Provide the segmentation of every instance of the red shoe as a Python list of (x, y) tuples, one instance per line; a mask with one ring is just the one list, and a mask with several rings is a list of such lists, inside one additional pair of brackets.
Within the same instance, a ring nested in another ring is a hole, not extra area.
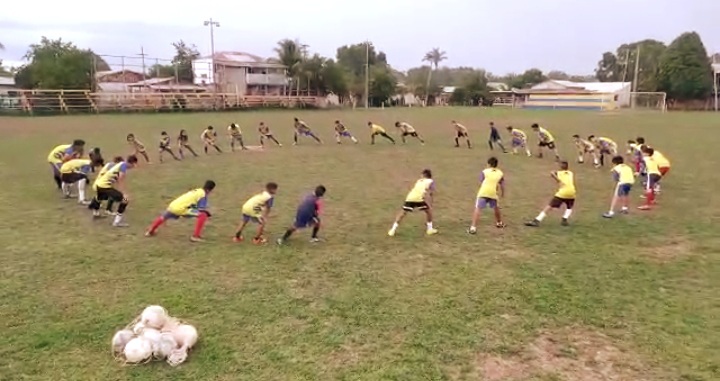
[(256, 245), (261, 245), (267, 243), (267, 240), (263, 237), (255, 237), (252, 242)]
[(240, 236), (240, 237), (235, 236), (237, 237), (233, 237), (233, 242), (238, 243), (240, 243), (244, 241), (244, 237)]
[(651, 210), (653, 208), (649, 205), (640, 205), (642, 206), (638, 206), (637, 209), (647, 211)]

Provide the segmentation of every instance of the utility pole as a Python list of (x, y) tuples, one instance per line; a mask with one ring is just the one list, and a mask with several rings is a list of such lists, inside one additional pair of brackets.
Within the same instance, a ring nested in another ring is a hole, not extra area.
[[(639, 82), (639, 74), (640, 52), (640, 44), (638, 44), (637, 47), (635, 60), (635, 64), (633, 82), (633, 90), (634, 92), (638, 92)], [(634, 109), (636, 105), (636, 97), (631, 95), (631, 108)]]
[(139, 55), (141, 57), (142, 71), (143, 77), (143, 81), (146, 81), (146, 75), (145, 56), (148, 55), (144, 53), (144, 49), (141, 45), (141, 51)]
[(623, 65), (624, 67), (622, 79), (622, 83), (626, 81), (627, 71), (629, 63), (629, 50), (630, 49), (626, 50), (626, 56)]
[(369, 107), (369, 46), (370, 42), (366, 39), (366, 54), (365, 75), (365, 108), (368, 109)]
[(213, 88), (216, 93), (217, 91), (217, 78), (215, 60), (214, 34), (214, 27), (220, 27), (220, 23), (216, 21), (211, 18), (208, 20), (204, 21), (204, 26), (209, 26), (210, 30), (211, 55), (212, 74), (213, 84)]

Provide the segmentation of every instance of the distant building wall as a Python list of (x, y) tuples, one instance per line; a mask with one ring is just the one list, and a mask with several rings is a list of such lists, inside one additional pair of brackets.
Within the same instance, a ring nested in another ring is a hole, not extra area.
[(580, 110), (596, 110), (600, 111), (607, 110), (611, 110), (617, 108), (617, 104), (615, 100), (615, 94), (529, 94), (522, 108), (533, 109)]

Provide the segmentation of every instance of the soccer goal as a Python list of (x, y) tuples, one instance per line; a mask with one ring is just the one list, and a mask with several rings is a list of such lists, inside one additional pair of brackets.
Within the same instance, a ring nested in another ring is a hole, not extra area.
[(641, 110), (654, 110), (664, 112), (666, 111), (666, 92), (630, 92), (630, 101), (628, 106), (632, 109)]

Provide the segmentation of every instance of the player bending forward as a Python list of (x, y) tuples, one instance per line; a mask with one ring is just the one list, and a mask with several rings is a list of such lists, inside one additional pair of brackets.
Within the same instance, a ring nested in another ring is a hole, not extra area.
[(128, 225), (123, 220), (123, 215), (129, 203), (129, 195), (125, 188), (125, 179), (127, 170), (137, 165), (138, 161), (137, 156), (131, 155), (126, 160), (116, 163), (107, 169), (101, 172), (96, 179), (93, 187), (95, 190), (96, 194), (88, 207), (93, 213), (93, 217), (97, 218), (101, 217), (100, 210), (101, 202), (107, 200), (109, 204), (108, 208), (112, 207), (110, 203), (118, 202), (120, 203), (112, 223), (113, 227), (127, 227)]
[(64, 163), (72, 159), (81, 157), (84, 150), (85, 142), (80, 139), (76, 139), (70, 144), (59, 145), (52, 149), (48, 155), (47, 159), (51, 166), (54, 180), (58, 189), (63, 190), (60, 170), (63, 164)]
[(282, 238), (277, 239), (277, 244), (281, 245), (285, 244), (292, 234), (296, 231), (303, 228), (312, 227), (312, 233), (310, 242), (315, 243), (320, 241), (318, 235), (321, 225), (320, 217), (322, 213), (323, 207), (322, 199), (327, 190), (323, 185), (319, 185), (315, 189), (313, 193), (305, 198), (300, 204), (297, 209), (295, 221), (292, 226), (287, 229)]
[(242, 207), (242, 220), (237, 229), (234, 238), (234, 242), (241, 242), (245, 239), (242, 234), (244, 229), (250, 221), (259, 225), (252, 242), (255, 244), (263, 244), (268, 241), (263, 236), (267, 221), (279, 186), (275, 183), (271, 182), (266, 184), (264, 191), (253, 196), (244, 203)]
[(543, 158), (543, 148), (546, 147), (554, 153), (556, 161), (560, 160), (559, 154), (557, 149), (553, 135), (546, 129), (540, 126), (536, 123), (531, 125), (531, 129), (536, 132), (538, 139), (538, 158)]
[(494, 150), (494, 145), (500, 147), (503, 153), (507, 153), (507, 151), (502, 143), (502, 139), (499, 132), (495, 126), (493, 121), (489, 123), (490, 133), (488, 143), (490, 150)]
[(645, 186), (645, 192), (644, 196), (646, 203), (637, 208), (641, 210), (651, 210), (655, 203), (657, 192), (657, 187), (662, 177), (659, 165), (658, 164), (653, 157), (655, 150), (652, 148), (644, 144), (642, 148), (643, 158), (643, 164), (640, 172), (645, 174), (645, 178), (644, 182)]
[(189, 218), (197, 218), (193, 234), (189, 240), (193, 242), (202, 242), (202, 232), (207, 219), (211, 217), (211, 213), (207, 210), (208, 206), (208, 197), (215, 188), (217, 184), (211, 180), (207, 180), (201, 188), (194, 189), (178, 197), (169, 204), (165, 212), (155, 219), (152, 224), (146, 232), (145, 236), (150, 237), (155, 235), (158, 228), (170, 219)]
[(344, 138), (349, 138), (353, 143), (357, 144), (358, 140), (352, 135), (343, 123), (342, 123), (338, 120), (336, 120), (334, 124), (335, 134), (335, 136), (337, 144), (341, 144), (341, 138), (346, 137)]
[(179, 133), (177, 140), (179, 154), (180, 158), (184, 159), (184, 150), (188, 150), (194, 157), (198, 156), (194, 150), (189, 143), (189, 137), (186, 130), (182, 129)]
[(611, 160), (614, 165), (611, 171), (613, 178), (616, 183), (614, 192), (609, 211), (602, 216), (609, 219), (615, 216), (615, 207), (619, 202), (621, 205), (621, 209), (620, 213), (625, 214), (629, 213), (629, 195), (635, 180), (633, 168), (623, 162), (624, 160), (622, 156), (616, 156)]
[(282, 145), (274, 136), (269, 127), (264, 122), (260, 122), (259, 124), (258, 131), (260, 135), (260, 144), (264, 149), (264, 143), (265, 139), (271, 140), (277, 145), (282, 148)]
[(386, 131), (382, 126), (375, 124), (372, 122), (368, 122), (368, 127), (370, 128), (371, 132), (371, 145), (375, 145), (375, 137), (379, 135), (392, 142), (392, 144), (396, 144), (395, 140), (390, 136), (388, 135)]
[(174, 153), (171, 148), (171, 140), (167, 132), (163, 131), (161, 133), (161, 137), (159, 145), (159, 162), (162, 163), (163, 161), (163, 153), (168, 153), (176, 160), (181, 160)]
[(298, 145), (298, 136), (304, 136), (313, 138), (318, 144), (322, 144), (321, 139), (316, 136), (312, 131), (306, 122), (302, 121), (297, 118), (294, 118), (294, 141), (293, 145)]
[(519, 129), (513, 128), (511, 125), (506, 128), (511, 135), (511, 145), (513, 150), (513, 154), (517, 154), (519, 147), (525, 150), (527, 156), (531, 158), (532, 154), (528, 145), (527, 134), (523, 131)]
[(594, 166), (599, 166), (599, 161), (595, 147), (595, 144), (587, 140), (581, 138), (579, 135), (575, 134), (573, 138), (577, 151), (578, 159), (578, 163), (582, 164), (585, 160), (585, 156), (589, 154), (592, 157)]
[(476, 234), (477, 230), (476, 226), (482, 209), (488, 207), (493, 209), (497, 228), (502, 228), (506, 225), (502, 222), (502, 218), (498, 203), (499, 198), (504, 196), (505, 191), (504, 186), (504, 175), (502, 171), (497, 168), (498, 164), (498, 158), (492, 157), (487, 161), (488, 167), (481, 172), (480, 177), (480, 187), (478, 191), (470, 228), (468, 229), (468, 233), (472, 234)]
[(394, 223), (388, 233), (391, 237), (395, 235), (400, 223), (408, 212), (412, 212), (417, 209), (425, 212), (426, 216), (426, 235), (433, 235), (439, 233), (433, 226), (432, 204), (433, 198), (433, 193), (435, 189), (434, 181), (432, 177), (431, 169), (426, 169), (422, 171), (422, 177), (416, 181), (415, 185), (407, 195), (401, 210), (397, 215)]
[(71, 185), (77, 183), (78, 197), (78, 203), (82, 205), (88, 205), (90, 202), (86, 200), (85, 195), (86, 186), (89, 181), (88, 174), (94, 167), (103, 167), (104, 163), (102, 156), (97, 155), (91, 159), (73, 159), (66, 162), (62, 165), (60, 169), (63, 191), (66, 198), (72, 197), (70, 191)]
[(469, 149), (473, 147), (470, 140), (467, 127), (453, 120), (451, 123), (454, 128), (456, 133), (455, 142), (455, 147), (458, 148), (460, 147), (460, 142), (459, 144), (460, 139), (465, 139)]
[(217, 132), (215, 131), (213, 126), (209, 126), (202, 132), (200, 137), (203, 143), (204, 147), (204, 151), (207, 156), (210, 147), (213, 147), (218, 153), (222, 153), (222, 150), (216, 145)]
[(132, 147), (133, 151), (132, 155), (136, 156), (142, 156), (146, 161), (149, 165), (151, 162), (147, 153), (145, 145), (136, 138), (133, 133), (127, 135), (126, 139), (129, 145)]
[(574, 205), (576, 196), (576, 190), (574, 182), (574, 174), (569, 169), (569, 165), (567, 161), (559, 162), (560, 170), (551, 172), (551, 176), (558, 184), (559, 189), (549, 203), (538, 215), (535, 219), (525, 223), (526, 226), (537, 227), (543, 221), (547, 214), (552, 209), (558, 209), (564, 204), (566, 209), (562, 217), (561, 225), (565, 226), (569, 225), (568, 220), (572, 213), (572, 209)]
[(616, 156), (618, 151), (618, 144), (611, 139), (604, 137), (596, 137), (593, 135), (588, 136), (588, 141), (592, 142), (596, 147), (598, 153), (599, 159), (599, 165), (604, 167), (605, 159), (605, 155), (612, 157)]
[(417, 132), (415, 128), (409, 124), (405, 122), (399, 122), (399, 121), (395, 123), (395, 127), (399, 129), (401, 137), (403, 144), (407, 143), (406, 142), (405, 136), (414, 137), (420, 141), (423, 146), (425, 142), (422, 138)]
[(227, 133), (230, 144), (231, 151), (235, 151), (236, 144), (239, 144), (241, 150), (248, 150), (245, 146), (243, 141), (242, 132), (239, 126), (235, 123), (232, 123), (228, 126)]

